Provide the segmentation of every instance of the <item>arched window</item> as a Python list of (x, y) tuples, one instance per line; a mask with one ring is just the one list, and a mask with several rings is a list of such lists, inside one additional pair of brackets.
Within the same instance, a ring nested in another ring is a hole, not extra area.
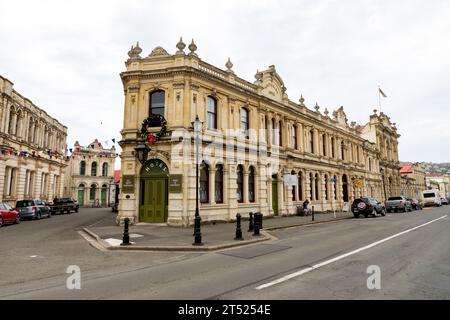
[(335, 158), (335, 140), (333, 136), (331, 139), (331, 157), (334, 158)]
[(295, 150), (298, 148), (297, 137), (297, 127), (298, 126), (294, 125), (292, 127), (292, 145)]
[(208, 129), (217, 129), (217, 100), (214, 98), (208, 95), (207, 100), (207, 121)]
[(279, 146), (282, 146), (283, 145), (282, 136), (282, 123), (280, 120), (279, 122), (278, 126), (279, 124), (278, 138)]
[(302, 172), (299, 172), (298, 175), (298, 198), (300, 201), (303, 200), (303, 189), (302, 176)]
[(240, 113), (241, 127), (241, 131), (243, 135), (247, 138), (249, 137), (249, 112), (246, 108), (242, 107)]
[[(296, 187), (294, 184), (292, 187), (292, 201), (293, 201), (297, 200), (295, 199), (296, 195)], [(291, 175), (295, 175), (296, 174), (294, 170), (293, 172), (292, 170)]]
[(341, 156), (342, 160), (345, 160), (345, 144), (343, 140), (341, 143)]
[(90, 187), (90, 200), (94, 201), (95, 199), (96, 201), (96, 190), (97, 188), (95, 184), (92, 184)]
[(266, 132), (265, 133), (266, 142), (268, 145), (269, 141), (269, 129), (268, 125), (269, 127), (267, 116), (264, 116), (264, 123)]
[(9, 134), (14, 134), (15, 127), (13, 125), (14, 116), (15, 114), (13, 108), (11, 107), (9, 115), (9, 126), (8, 124), (9, 131), (8, 129)]
[(249, 202), (255, 202), (255, 170), (253, 166), (250, 166), (249, 170), (248, 185), (248, 196)]
[(165, 96), (165, 92), (161, 90), (157, 90), (159, 91), (153, 91), (150, 95), (150, 102), (149, 115), (160, 115), (164, 116)]
[(203, 203), (208, 203), (209, 201), (209, 165), (204, 162), (203, 161), (201, 165), (200, 176), (200, 202)]
[(107, 175), (108, 177), (108, 163), (104, 162), (106, 163), (103, 163), (102, 168), (102, 176), (106, 177)]
[(215, 181), (215, 202), (218, 203), (223, 203), (223, 165), (219, 164), (217, 166), (216, 164)]
[(91, 176), (97, 176), (97, 163), (95, 162), (93, 162), (91, 166)]
[(325, 195), (324, 193), (325, 200), (329, 200), (329, 188), (328, 179), (328, 175), (324, 175), (325, 191)]
[(310, 130), (310, 149), (311, 153), (315, 153), (314, 146), (314, 130)]
[(338, 190), (337, 185), (337, 177), (336, 175), (333, 177), (334, 181), (334, 199), (337, 200), (338, 198), (337, 194)]
[(243, 198), (243, 167), (242, 165), (238, 165), (237, 168), (237, 201), (240, 203), (242, 203), (244, 199)]
[(327, 141), (326, 136), (324, 133), (322, 136), (322, 141), (323, 151), (322, 149), (323, 153), (323, 156), (327, 156)]
[(319, 175), (320, 174), (316, 173), (315, 178), (315, 196), (316, 200), (320, 200), (319, 188), (320, 182)]
[(86, 174), (86, 163), (85, 161), (81, 161), (80, 164), (80, 175), (83, 176)]
[(33, 132), (32, 129), (33, 125), (33, 121), (31, 117), (30, 117), (29, 121), (28, 134), (28, 138), (27, 140), (30, 144), (32, 141), (32, 136)]
[(272, 142), (271, 141), (272, 145), (275, 145), (276, 139), (276, 137), (275, 132), (276, 134), (275, 127), (275, 122), (274, 118), (272, 118), (271, 123), (271, 134), (272, 140), (271, 138)]

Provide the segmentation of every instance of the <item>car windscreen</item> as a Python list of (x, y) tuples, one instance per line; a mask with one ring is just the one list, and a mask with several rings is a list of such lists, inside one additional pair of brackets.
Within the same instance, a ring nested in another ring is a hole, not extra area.
[(389, 196), (388, 201), (395, 200), (404, 200), (400, 197), (390, 197)]
[(34, 205), (32, 200), (21, 200), (23, 201), (18, 201), (16, 205), (16, 207), (25, 207), (32, 206)]
[(424, 193), (423, 196), (425, 198), (432, 198), (436, 197), (436, 194), (434, 193)]

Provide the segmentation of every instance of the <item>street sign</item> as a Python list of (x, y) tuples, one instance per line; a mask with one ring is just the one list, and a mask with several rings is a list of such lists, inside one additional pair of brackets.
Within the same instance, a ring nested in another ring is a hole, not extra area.
[(297, 175), (286, 175), (282, 178), (284, 178), (284, 184), (287, 186), (297, 186), (298, 182), (298, 180)]

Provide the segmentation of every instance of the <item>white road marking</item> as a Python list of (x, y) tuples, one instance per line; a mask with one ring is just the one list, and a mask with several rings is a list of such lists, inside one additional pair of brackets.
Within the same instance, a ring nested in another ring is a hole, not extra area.
[(307, 268), (303, 269), (280, 278), (275, 280), (261, 285), (255, 288), (257, 290), (261, 290), (286, 281), (304, 274), (311, 271), (332, 263), (352, 255), (368, 249), (400, 236), (415, 230), (442, 219), (446, 218), (449, 215), (445, 215), (441, 217), (436, 219), (435, 219), (423, 224), (404, 231), (393, 235), (368, 245), (352, 251), (338, 256), (334, 258), (330, 259)]

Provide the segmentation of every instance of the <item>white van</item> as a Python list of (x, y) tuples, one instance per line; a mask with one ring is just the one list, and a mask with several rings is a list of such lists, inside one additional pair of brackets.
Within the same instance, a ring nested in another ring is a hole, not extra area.
[(422, 192), (422, 195), (424, 206), (442, 206), (440, 194), (439, 190), (434, 189), (432, 190), (426, 190)]

